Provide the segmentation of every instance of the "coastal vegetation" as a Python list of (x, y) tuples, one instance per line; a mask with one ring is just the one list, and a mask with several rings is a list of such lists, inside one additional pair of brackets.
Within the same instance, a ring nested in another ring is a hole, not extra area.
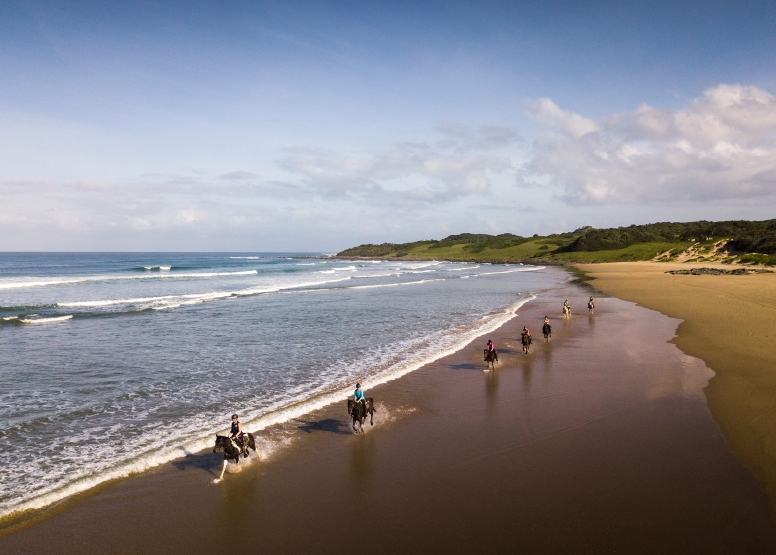
[(366, 244), (344, 250), (336, 256), (345, 257), (432, 259), (492, 262), (509, 262), (576, 263), (655, 260), (684, 262), (717, 261), (732, 263), (776, 265), (776, 220), (754, 221), (736, 220), (717, 222), (702, 221), (683, 223), (666, 222), (600, 229), (587, 226), (571, 232), (541, 236), (524, 237), (508, 233), (496, 235), (466, 233), (449, 236), (440, 240), (424, 240), (407, 243)]

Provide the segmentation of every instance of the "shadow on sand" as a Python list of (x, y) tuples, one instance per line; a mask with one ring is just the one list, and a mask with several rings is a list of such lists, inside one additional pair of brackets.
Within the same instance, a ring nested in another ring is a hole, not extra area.
[(177, 470), (185, 470), (191, 468), (199, 468), (216, 477), (218, 476), (218, 472), (215, 470), (219, 470), (223, 460), (223, 453), (216, 453), (208, 452), (199, 454), (187, 454), (184, 458), (173, 461), (172, 464)]
[(348, 422), (331, 418), (315, 421), (308, 421), (298, 420), (299, 424), (296, 428), (307, 433), (311, 433), (315, 431), (323, 431), (338, 434), (350, 434), (351, 432)]
[(452, 364), (448, 366), (454, 370), (463, 370), (470, 371), (475, 370), (482, 371), (485, 365), (484, 361), (482, 365), (477, 365), (469, 363)]

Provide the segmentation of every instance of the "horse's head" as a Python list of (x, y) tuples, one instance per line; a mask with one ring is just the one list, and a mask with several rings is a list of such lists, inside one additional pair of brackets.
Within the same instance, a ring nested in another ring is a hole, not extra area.
[(217, 453), (219, 449), (223, 447), (223, 441), (224, 437), (222, 436), (216, 435), (215, 446), (214, 444), (213, 453)]

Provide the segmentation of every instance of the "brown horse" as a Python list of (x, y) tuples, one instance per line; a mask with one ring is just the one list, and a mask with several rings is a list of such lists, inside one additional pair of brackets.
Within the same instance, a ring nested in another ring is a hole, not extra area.
[(495, 362), (498, 362), (498, 358), (496, 350), (492, 350), (484, 349), (484, 360), (486, 363), (486, 370), (492, 365), (493, 369), (495, 369)]
[(521, 343), (522, 341), (522, 347), (523, 351), (525, 354), (529, 354), (530, 347), (532, 340), (531, 336), (527, 333), (523, 333)]
[(347, 405), (348, 407), (348, 414), (353, 418), (353, 430), (357, 432), (356, 426), (356, 422), (358, 422), (360, 427), (360, 431), (363, 432), (363, 423), (368, 413), (370, 417), (370, 425), (373, 425), (373, 415), (376, 410), (374, 407), (374, 402), (372, 397), (366, 398), (365, 403), (357, 402), (352, 399), (348, 399)]

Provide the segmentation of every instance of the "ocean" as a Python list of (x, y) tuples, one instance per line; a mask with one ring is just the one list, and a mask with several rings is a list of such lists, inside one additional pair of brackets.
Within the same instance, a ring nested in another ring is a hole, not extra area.
[(521, 305), (567, 278), (534, 266), (412, 261), (353, 261), (336, 259), (316, 253), (4, 253), (0, 255), (0, 518), (20, 510), (39, 508), (110, 479), (137, 472), (212, 446), (213, 434), (227, 430), (231, 413), (238, 412), (245, 430), (258, 431), (345, 398), (360, 380), (368, 396), (370, 387), (398, 377), (457, 350), (512, 318)]

